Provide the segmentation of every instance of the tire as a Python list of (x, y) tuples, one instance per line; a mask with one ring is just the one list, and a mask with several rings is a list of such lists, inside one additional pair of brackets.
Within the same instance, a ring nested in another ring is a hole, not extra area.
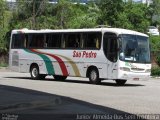
[(30, 74), (32, 79), (36, 80), (41, 79), (39, 80), (44, 79), (45, 79), (46, 75), (44, 74), (39, 74), (39, 69), (38, 65), (33, 65), (32, 67), (31, 65)]
[(127, 80), (115, 80), (117, 85), (121, 86), (125, 85), (125, 84)]
[(63, 81), (68, 77), (66, 76), (54, 75), (54, 79), (57, 80)]
[(88, 76), (91, 84), (100, 84), (101, 83), (101, 79), (99, 79), (99, 73), (97, 69), (95, 68), (91, 68), (89, 72), (89, 76)]

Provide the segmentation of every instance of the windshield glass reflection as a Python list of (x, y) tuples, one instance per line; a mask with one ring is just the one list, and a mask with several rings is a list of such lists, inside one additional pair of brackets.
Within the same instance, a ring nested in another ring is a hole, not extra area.
[(127, 61), (139, 63), (150, 63), (150, 53), (149, 42), (148, 37), (143, 36), (131, 35), (127, 34), (124, 34), (120, 35), (120, 40), (119, 38), (120, 44), (120, 60), (125, 61)]

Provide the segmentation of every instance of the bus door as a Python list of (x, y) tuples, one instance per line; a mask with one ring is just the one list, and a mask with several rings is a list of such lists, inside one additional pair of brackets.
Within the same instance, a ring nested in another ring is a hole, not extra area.
[(118, 54), (118, 50), (117, 35), (114, 33), (113, 33), (108, 32), (104, 33), (103, 43), (103, 47), (104, 53), (107, 59), (107, 78), (110, 79), (115, 79), (117, 78), (118, 66), (117, 62)]
[(13, 71), (18, 71), (19, 73), (20, 69), (20, 63), (21, 65), (20, 60), (20, 53), (22, 48), (24, 48), (24, 35), (22, 34), (13, 34), (11, 38), (12, 38), (11, 43), (11, 47), (9, 55), (10, 53), (9, 57), (10, 67)]

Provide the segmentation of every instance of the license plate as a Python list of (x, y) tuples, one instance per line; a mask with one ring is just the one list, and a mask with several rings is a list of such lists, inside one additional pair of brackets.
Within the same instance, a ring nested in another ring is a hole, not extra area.
[(138, 81), (140, 79), (138, 78), (133, 78), (133, 80)]

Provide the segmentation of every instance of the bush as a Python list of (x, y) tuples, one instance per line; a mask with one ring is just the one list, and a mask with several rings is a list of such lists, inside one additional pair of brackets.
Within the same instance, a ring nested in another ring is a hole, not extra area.
[(160, 37), (158, 36), (150, 36), (150, 37), (151, 51), (154, 52), (159, 51), (160, 49)]
[(156, 61), (159, 67), (160, 65), (160, 54), (158, 57), (157, 55)]
[(154, 67), (156, 68), (152, 68), (151, 71), (151, 76), (160, 76), (160, 67)]
[(0, 63), (0, 67), (8, 67), (8, 64), (6, 63)]

